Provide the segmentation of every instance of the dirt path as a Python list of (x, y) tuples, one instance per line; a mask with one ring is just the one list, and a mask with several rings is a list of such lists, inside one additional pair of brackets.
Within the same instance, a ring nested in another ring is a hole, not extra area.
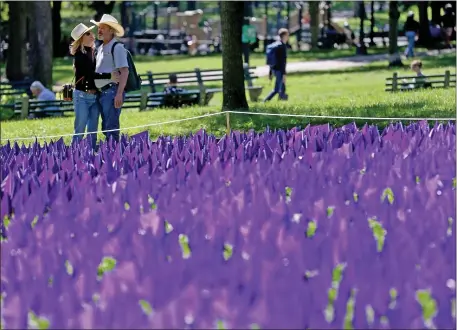
[[(299, 62), (288, 63), (286, 69), (288, 73), (311, 72), (322, 71), (338, 70), (355, 67), (361, 67), (370, 63), (389, 59), (389, 54), (378, 54), (376, 55), (354, 56), (336, 59)], [(448, 49), (444, 50), (435, 50), (417, 53), (418, 58), (419, 57), (435, 56), (450, 53), (455, 53), (455, 49)], [(256, 68), (256, 74), (261, 77), (268, 76), (269, 70), (269, 66), (260, 66)]]

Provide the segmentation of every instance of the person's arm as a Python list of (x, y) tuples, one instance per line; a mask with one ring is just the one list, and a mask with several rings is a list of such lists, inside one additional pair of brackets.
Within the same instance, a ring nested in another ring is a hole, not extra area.
[(115, 108), (121, 108), (123, 101), (123, 95), (127, 81), (128, 77), (129, 70), (128, 69), (127, 52), (122, 44), (117, 44), (114, 48), (113, 52), (115, 69), (119, 71), (119, 82), (115, 99)]
[[(79, 73), (84, 72), (82, 71), (84, 68), (84, 60), (82, 56), (84, 55), (79, 51), (75, 53), (73, 63), (73, 69), (76, 76), (77, 71)], [(79, 67), (79, 71), (78, 69)]]
[[(280, 63), (279, 70), (282, 74), (284, 78), (286, 74), (286, 66), (287, 56), (286, 58), (287, 45), (283, 44), (278, 50), (280, 51), (280, 55), (279, 57), (281, 62)], [(284, 79), (285, 81), (285, 78)]]

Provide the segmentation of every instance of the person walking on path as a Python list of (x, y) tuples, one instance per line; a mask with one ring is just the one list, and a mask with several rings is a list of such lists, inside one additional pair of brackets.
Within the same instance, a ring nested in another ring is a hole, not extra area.
[[(123, 44), (116, 41), (116, 37), (122, 37), (124, 34), (124, 29), (112, 15), (104, 14), (99, 22), (91, 20), (92, 23), (98, 26), (98, 38), (103, 41), (97, 51), (95, 73), (95, 85), (99, 91), (98, 100), (101, 108), (102, 130), (118, 130), (104, 133), (108, 142), (111, 136), (114, 141), (118, 142), (120, 137), (120, 120), (121, 110), (125, 97), (125, 89), (129, 73), (129, 66), (127, 56), (127, 52)], [(118, 79), (118, 84), (112, 77), (112, 72)]]
[(276, 94), (279, 94), (279, 100), (285, 100), (287, 99), (285, 82), (286, 84), (286, 75), (287, 53), (287, 44), (289, 37), (289, 30), (283, 28), (278, 31), (278, 33), (280, 40), (272, 44), (267, 47), (267, 63), (270, 67), (271, 73), (275, 78), (275, 83), (274, 88), (268, 95), (264, 100), (264, 102), (270, 101)]
[[(74, 57), (73, 66), (75, 74), (75, 86), (73, 92), (73, 98), (75, 117), (74, 126), (75, 134), (79, 134), (84, 133), (87, 125), (87, 132), (96, 132), (98, 128), (98, 124), (100, 111), (100, 107), (97, 101), (97, 89), (94, 82), (95, 70), (95, 37), (91, 30), (96, 26), (88, 27), (80, 22), (72, 31), (71, 36), (74, 40), (70, 47), (70, 52)], [(96, 147), (97, 134), (94, 133), (89, 135), (92, 148)], [(73, 142), (77, 143), (82, 140), (83, 135), (74, 135)]]
[(404, 29), (405, 35), (407, 38), (408, 43), (407, 47), (405, 51), (405, 56), (408, 58), (414, 57), (414, 51), (416, 36), (418, 35), (419, 29), (420, 26), (418, 22), (414, 20), (414, 14), (411, 10), (408, 14), (408, 16), (404, 25)]
[(446, 45), (448, 48), (452, 48), (451, 41), (452, 36), (454, 32), (456, 23), (456, 17), (451, 4), (449, 2), (445, 7), (445, 13), (441, 18), (443, 28), (445, 32), (445, 39)]

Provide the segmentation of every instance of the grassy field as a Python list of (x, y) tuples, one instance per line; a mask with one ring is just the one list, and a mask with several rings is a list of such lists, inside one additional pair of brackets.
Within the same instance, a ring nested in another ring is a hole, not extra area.
[[(222, 56), (219, 54), (190, 57), (186, 55), (169, 56), (167, 57), (135, 56), (135, 63), (138, 73), (145, 73), (149, 71), (158, 73), (163, 72), (170, 72), (187, 71), (192, 70), (197, 67), (201, 69), (222, 69)], [(331, 59), (355, 55), (355, 49), (342, 49), (340, 50), (324, 50), (304, 52), (291, 52), (288, 56), (289, 62), (309, 61), (324, 59)], [(54, 63), (53, 77), (54, 83), (58, 85), (70, 82), (73, 74), (72, 67), (72, 59), (56, 59)], [(261, 66), (265, 65), (265, 54), (256, 52), (250, 55), (250, 66)], [(372, 48), (369, 54), (379, 54), (386, 53), (386, 48)]]
[[(211, 55), (199, 56), (190, 57), (186, 55), (180, 55), (164, 57), (155, 57), (139, 55), (135, 56), (135, 63), (138, 73), (142, 74), (150, 71), (158, 73), (163, 72), (169, 72), (188, 71), (196, 68), (205, 69), (222, 69), (222, 57), (219, 53)], [(324, 50), (301, 52), (290, 52), (288, 55), (288, 62), (295, 62), (321, 60), (355, 56), (355, 49), (337, 49), (333, 50)], [(59, 58), (54, 60), (53, 67), (53, 80), (55, 85), (62, 85), (68, 83), (72, 80), (73, 75), (71, 58)], [(261, 66), (265, 65), (265, 54), (257, 52), (250, 55), (250, 66)], [(369, 54), (382, 54), (387, 52), (387, 48), (369, 48)], [(5, 73), (5, 63), (0, 63), (1, 71)], [(424, 49), (419, 49), (416, 51), (421, 51)]]
[[(427, 90), (397, 93), (384, 92), (385, 78), (391, 76), (394, 70), (387, 70), (385, 62), (375, 62), (366, 67), (323, 73), (289, 75), (287, 82), (289, 98), (287, 102), (273, 101), (269, 103), (250, 103), (250, 112), (259, 112), (335, 116), (390, 117), (455, 117), (456, 94), (454, 89)], [(180, 119), (211, 113), (219, 112), (222, 99), (221, 94), (216, 94), (209, 106), (182, 109), (178, 110), (162, 109), (140, 112), (133, 110), (124, 110), (121, 118), (121, 127), (129, 127)], [(73, 117), (68, 115), (64, 117), (23, 121), (4, 121), (1, 126), (1, 137), (6, 138), (70, 134), (73, 132)], [(302, 127), (309, 123), (329, 123), (340, 125), (349, 122), (335, 119), (314, 119), (286, 117), (268, 117), (256, 115), (240, 115), (230, 114), (232, 129), (243, 130), (251, 129), (262, 130), (268, 125), (272, 128), (290, 128), (298, 125)], [(217, 135), (225, 134), (225, 116), (221, 115), (172, 124), (150, 127), (149, 131), (153, 138), (161, 134), (170, 135), (187, 134), (203, 128)], [(424, 59), (424, 74), (442, 73), (447, 69), (455, 73), (455, 55), (445, 55)], [(261, 78), (255, 83), (264, 86), (263, 98), (273, 86), (267, 78)], [(386, 121), (361, 120), (356, 122), (360, 124), (367, 122), (385, 125)], [(133, 135), (146, 129), (144, 128), (123, 131)], [(400, 75), (410, 75), (410, 70), (399, 69)]]

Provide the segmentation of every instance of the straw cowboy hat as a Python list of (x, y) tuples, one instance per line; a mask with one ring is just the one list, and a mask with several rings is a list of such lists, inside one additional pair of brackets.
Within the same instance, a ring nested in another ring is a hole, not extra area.
[(76, 41), (79, 40), (85, 33), (93, 29), (95, 26), (88, 27), (85, 25), (81, 23), (80, 23), (72, 30), (71, 35), (71, 36), (75, 42)]
[(104, 14), (99, 22), (93, 21), (95, 20), (90, 20), (90, 22), (98, 26), (100, 25), (98, 24), (105, 24), (109, 26), (115, 30), (116, 32), (116, 36), (121, 38), (124, 34), (124, 29), (118, 22), (114, 17), (108, 14)]

